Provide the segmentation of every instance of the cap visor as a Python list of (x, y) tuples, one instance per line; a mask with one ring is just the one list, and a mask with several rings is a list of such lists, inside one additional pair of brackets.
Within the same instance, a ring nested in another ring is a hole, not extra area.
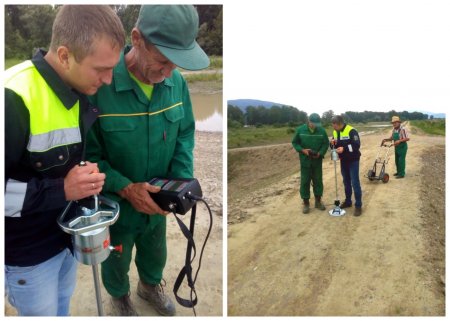
[(196, 42), (195, 45), (192, 49), (183, 50), (179, 49), (175, 49), (157, 45), (156, 46), (161, 53), (168, 59), (177, 66), (187, 70), (199, 70), (207, 68), (209, 66), (210, 62), (209, 58), (199, 45)]

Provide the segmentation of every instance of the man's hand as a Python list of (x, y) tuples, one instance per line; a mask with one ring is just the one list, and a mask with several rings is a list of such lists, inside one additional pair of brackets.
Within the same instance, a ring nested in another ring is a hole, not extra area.
[(95, 195), (100, 193), (102, 189), (106, 175), (103, 173), (99, 173), (98, 167), (96, 163), (84, 162), (87, 164), (84, 166), (76, 165), (70, 170), (64, 179), (64, 189), (66, 200), (70, 201), (82, 199), (90, 196)]
[(307, 156), (309, 156), (309, 154), (311, 150), (312, 149), (302, 149), (302, 153)]
[(320, 153), (321, 152), (316, 152), (318, 153), (314, 153), (311, 157), (314, 159), (317, 159), (321, 156)]
[(149, 192), (156, 193), (160, 191), (160, 187), (151, 185), (146, 182), (142, 183), (132, 183), (117, 193), (122, 197), (126, 199), (130, 202), (134, 209), (138, 211), (149, 215), (156, 214), (166, 215), (170, 213), (161, 209), (154, 201), (150, 196)]
[(344, 152), (344, 147), (338, 147), (336, 150), (337, 153), (340, 154)]

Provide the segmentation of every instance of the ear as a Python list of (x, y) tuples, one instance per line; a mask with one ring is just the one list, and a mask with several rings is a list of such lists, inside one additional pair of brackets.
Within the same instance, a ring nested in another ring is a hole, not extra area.
[(70, 55), (70, 53), (69, 49), (65, 46), (59, 46), (56, 51), (58, 59), (59, 64), (65, 69), (69, 69), (70, 65), (69, 59)]
[(131, 42), (134, 48), (135, 47), (140, 47), (141, 43), (142, 43), (142, 39), (140, 31), (135, 27), (134, 27), (131, 32)]

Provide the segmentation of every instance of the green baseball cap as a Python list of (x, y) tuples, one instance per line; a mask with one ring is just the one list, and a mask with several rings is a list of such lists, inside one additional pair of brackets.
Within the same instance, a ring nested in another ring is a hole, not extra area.
[(151, 43), (156, 46), (161, 53), (174, 64), (186, 70), (199, 70), (209, 67), (209, 58), (196, 41), (199, 27), (199, 21), (198, 14), (194, 6), (190, 5), (142, 5), (139, 14), (138, 20), (136, 26), (144, 37)]
[(309, 121), (315, 125), (317, 127), (321, 127), (322, 125), (321, 126), (321, 121), (320, 116), (316, 113), (312, 113), (309, 117)]

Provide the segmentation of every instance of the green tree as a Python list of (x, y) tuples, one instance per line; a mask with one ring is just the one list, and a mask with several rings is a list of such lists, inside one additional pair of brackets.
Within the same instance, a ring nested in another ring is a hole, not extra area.
[(330, 124), (331, 124), (332, 117), (335, 115), (333, 111), (334, 110), (329, 110), (325, 112), (324, 112), (321, 117), (322, 123), (325, 127), (326, 126)]
[(5, 57), (10, 58), (14, 57), (24, 59), (30, 58), (36, 48), (48, 48), (51, 40), (52, 25), (56, 14), (55, 9), (50, 5), (7, 5), (5, 8)]
[(131, 31), (135, 25), (138, 18), (141, 5), (114, 5), (113, 8), (116, 12), (120, 19), (123, 25), (127, 39), (127, 43), (131, 43), (130, 34), (131, 36)]
[(197, 5), (196, 7), (199, 14), (199, 22), (200, 26), (197, 40), (199, 44), (205, 51), (209, 55), (216, 55), (221, 56), (223, 52), (223, 5)]
[(233, 121), (238, 122), (242, 125), (244, 125), (244, 114), (241, 109), (240, 109), (237, 107), (232, 105), (228, 105), (227, 112), (227, 114), (228, 120), (232, 120)]

